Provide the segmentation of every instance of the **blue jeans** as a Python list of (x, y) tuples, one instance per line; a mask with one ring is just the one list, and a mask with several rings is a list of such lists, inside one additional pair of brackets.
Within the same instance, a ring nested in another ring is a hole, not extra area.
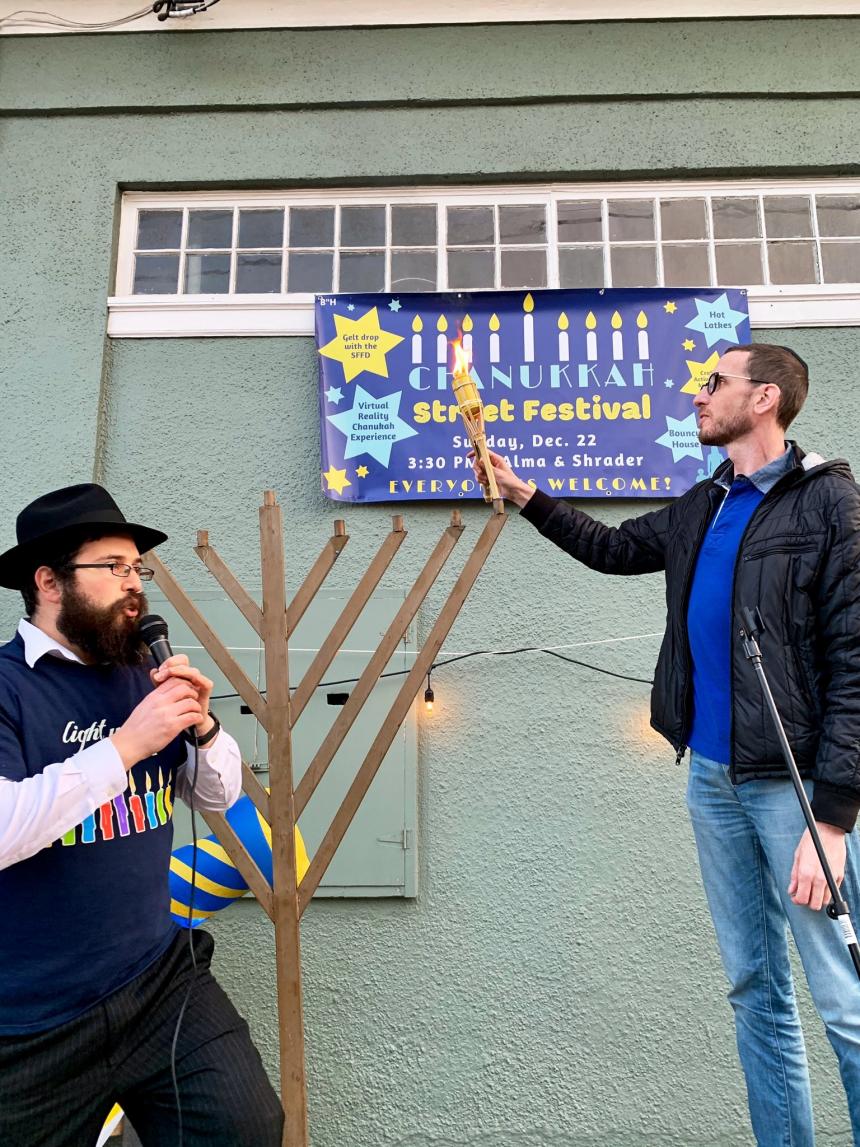
[[(727, 766), (692, 752), (687, 799), (698, 850), (702, 877), (730, 989), (729, 1000), (734, 1010), (738, 1050), (746, 1080), (751, 1120), (758, 1147), (812, 1147), (814, 1140), (812, 1107), (805, 1048), (797, 1011), (786, 935), (790, 926), (815, 1004), (837, 1056), (848, 1103), (855, 1147), (860, 1147), (860, 984), (838, 925), (825, 914), (792, 904), (787, 892), (794, 854), (806, 826), (791, 780), (749, 781), (734, 787)], [(860, 851), (856, 832), (848, 835), (846, 875), (842, 888), (856, 928), (860, 932)], [(805, 784), (811, 798), (811, 782)]]

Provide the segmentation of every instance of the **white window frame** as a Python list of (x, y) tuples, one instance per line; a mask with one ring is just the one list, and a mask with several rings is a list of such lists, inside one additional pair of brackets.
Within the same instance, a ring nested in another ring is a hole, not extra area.
[[(310, 335), (314, 329), (314, 298), (313, 294), (173, 295), (132, 295), (137, 214), (140, 209), (263, 208), (267, 207), (437, 204), (439, 214), (437, 241), (437, 290), (447, 290), (445, 206), (492, 206), (511, 205), (551, 205), (558, 200), (674, 198), (808, 194), (829, 195), (860, 194), (860, 179), (757, 180), (517, 185), (447, 188), (408, 188), (233, 192), (229, 191), (160, 193), (126, 192), (122, 198), (114, 295), (108, 299), (108, 335), (116, 338)], [(752, 327), (860, 326), (860, 284), (860, 283), (748, 286), (750, 317)], [(548, 269), (547, 287), (558, 287), (558, 247), (554, 211), (548, 211), (547, 241)], [(817, 216), (813, 209), (813, 235), (805, 240), (814, 242), (820, 262)], [(604, 219), (604, 257), (608, 267), (610, 245)], [(715, 249), (712, 235), (698, 241), (707, 243), (711, 260)], [(660, 270), (660, 233), (655, 240)]]

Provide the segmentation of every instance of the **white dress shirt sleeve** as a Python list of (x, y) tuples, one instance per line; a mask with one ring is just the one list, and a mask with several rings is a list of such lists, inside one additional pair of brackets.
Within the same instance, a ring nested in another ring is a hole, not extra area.
[(104, 803), (125, 791), (128, 784), (128, 777), (119, 754), (109, 739), (104, 739), (76, 753), (64, 761), (48, 765), (40, 774), (20, 780), (0, 779), (0, 869), (4, 869), (48, 847), (70, 829), (75, 827)]
[[(235, 740), (222, 728), (211, 745), (198, 750), (199, 757), (193, 799), (194, 808), (201, 811), (224, 812), (236, 802), (242, 792), (242, 766), (241, 753)], [(177, 771), (175, 789), (176, 794), (187, 804), (191, 803), (191, 789), (194, 776), (194, 746), (189, 744), (186, 761)]]

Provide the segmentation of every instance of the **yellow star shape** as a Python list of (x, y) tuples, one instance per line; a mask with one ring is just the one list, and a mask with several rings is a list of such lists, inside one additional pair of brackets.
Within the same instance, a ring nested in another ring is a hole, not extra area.
[(694, 350), (696, 345), (694, 341), (690, 339), (686, 339), (682, 344), (684, 349), (689, 352)]
[(340, 470), (331, 465), (328, 471), (324, 472), (322, 476), (326, 479), (327, 485), (327, 489), (342, 495), (344, 489), (353, 484), (346, 478), (346, 469)]
[(676, 303), (673, 301), (667, 301), (664, 305), (664, 311), (668, 314), (674, 314), (677, 309)]
[(381, 329), (377, 307), (373, 308), (355, 320), (336, 314), (334, 318), (336, 336), (318, 350), (320, 354), (338, 361), (343, 365), (345, 381), (349, 382), (364, 370), (388, 379), (386, 353), (403, 341), (403, 337)]
[(359, 478), (363, 478), (367, 477), (369, 472), (367, 466), (362, 465), (357, 468), (356, 473)]
[(690, 378), (681, 389), (681, 393), (698, 394), (702, 386), (707, 380), (709, 375), (714, 371), (719, 360), (719, 354), (715, 350), (705, 361), (701, 362), (686, 359), (686, 365), (690, 373)]

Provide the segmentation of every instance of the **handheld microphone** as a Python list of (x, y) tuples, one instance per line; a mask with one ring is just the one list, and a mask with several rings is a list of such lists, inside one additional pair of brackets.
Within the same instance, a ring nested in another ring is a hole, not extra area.
[(168, 627), (166, 622), (160, 615), (146, 615), (139, 623), (140, 636), (149, 648), (157, 667), (173, 655), (168, 638)]

